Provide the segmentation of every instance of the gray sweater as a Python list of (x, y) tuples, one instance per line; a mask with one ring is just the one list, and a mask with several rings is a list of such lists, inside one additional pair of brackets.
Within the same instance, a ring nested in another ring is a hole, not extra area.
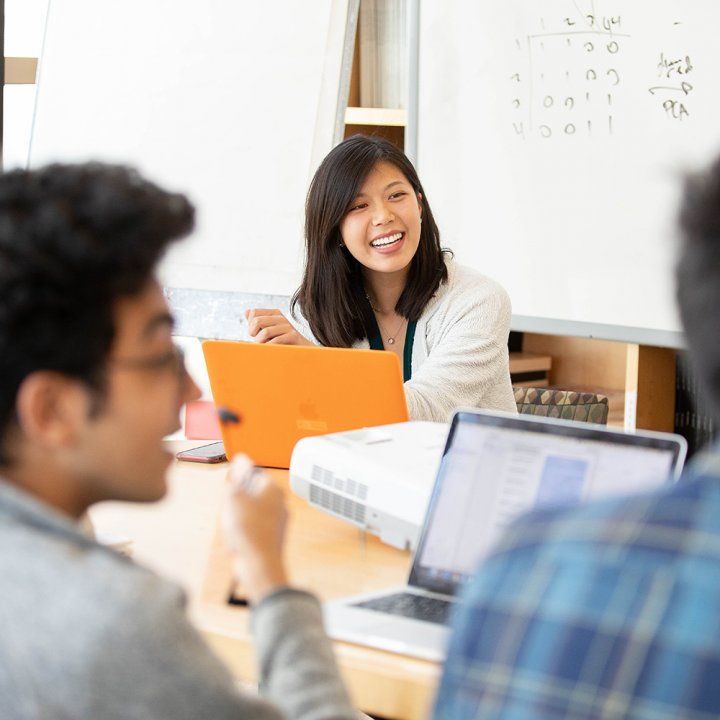
[(101, 720), (200, 720), (301, 718), (305, 720), (355, 718), (322, 626), (320, 606), (314, 596), (287, 588), (267, 598), (253, 610), (252, 621), (266, 700), (238, 693), (228, 672), (186, 618), (184, 593), (177, 587), (83, 535), (71, 520), (5, 482), (0, 481), (0, 714), (4, 720), (84, 719)]

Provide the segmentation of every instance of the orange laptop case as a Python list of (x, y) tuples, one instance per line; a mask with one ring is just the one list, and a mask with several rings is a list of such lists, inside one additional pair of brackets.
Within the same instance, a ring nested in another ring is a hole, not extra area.
[(384, 351), (277, 345), (207, 340), (203, 345), (213, 398), (220, 415), (231, 419), (221, 423), (223, 440), (228, 458), (239, 452), (247, 454), (258, 466), (288, 468), (294, 444), (303, 437), (400, 422), (408, 420), (400, 362), (396, 355)]

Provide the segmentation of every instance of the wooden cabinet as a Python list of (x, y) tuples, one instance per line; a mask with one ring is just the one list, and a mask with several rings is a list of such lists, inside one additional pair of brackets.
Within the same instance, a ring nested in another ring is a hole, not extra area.
[(552, 367), (549, 373), (549, 384), (558, 388), (605, 394), (609, 399), (609, 425), (628, 429), (647, 429), (673, 432), (674, 427), (676, 354), (674, 350), (627, 343), (584, 338), (525, 333), (522, 345), (523, 352), (546, 354), (552, 356)]

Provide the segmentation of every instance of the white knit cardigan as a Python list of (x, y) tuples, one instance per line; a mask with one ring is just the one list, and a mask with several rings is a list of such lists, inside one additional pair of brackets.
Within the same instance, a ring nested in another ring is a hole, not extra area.
[[(447, 422), (457, 407), (470, 407), (517, 412), (510, 380), (507, 344), (511, 317), (511, 306), (508, 294), (497, 282), (472, 269), (447, 260), (448, 278), (428, 303), (416, 324), (411, 361), (411, 379), (404, 384), (410, 419)], [(298, 331), (313, 339), (303, 318)], [(353, 344), (357, 348), (370, 348), (366, 339)]]

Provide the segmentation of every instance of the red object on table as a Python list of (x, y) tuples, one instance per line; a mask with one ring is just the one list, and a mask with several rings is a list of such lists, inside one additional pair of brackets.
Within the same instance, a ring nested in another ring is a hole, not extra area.
[(185, 412), (185, 435), (187, 439), (217, 440), (221, 440), (221, 431), (214, 403), (210, 400), (197, 400), (186, 403)]

